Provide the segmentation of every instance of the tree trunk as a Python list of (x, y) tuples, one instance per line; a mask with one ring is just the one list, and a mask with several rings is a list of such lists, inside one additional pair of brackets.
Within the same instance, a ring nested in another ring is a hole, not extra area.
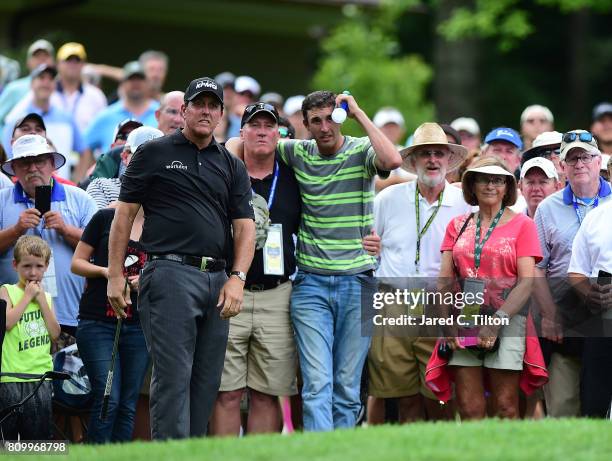
[[(569, 55), (566, 62), (570, 63), (569, 68), (569, 89), (571, 109), (568, 112), (571, 127), (576, 127), (583, 123), (585, 119), (584, 114), (590, 113), (590, 107), (588, 107), (589, 96), (588, 92), (589, 82), (588, 71), (593, 64), (590, 60), (588, 50), (590, 14), (588, 10), (584, 9), (571, 14), (569, 22), (568, 35), (569, 44), (568, 49)], [(560, 65), (561, 70), (564, 67)]]
[(437, 119), (440, 123), (449, 123), (455, 118), (462, 116), (474, 117), (478, 120), (479, 113), (478, 102), (475, 97), (478, 93), (478, 82), (477, 65), (480, 43), (478, 39), (461, 39), (457, 41), (449, 41), (436, 31), (438, 26), (449, 18), (453, 10), (462, 6), (473, 7), (473, 2), (469, 0), (440, 0), (437, 8), (434, 9), (434, 34), (435, 40), (433, 53), (434, 75), (433, 97), (436, 109)]

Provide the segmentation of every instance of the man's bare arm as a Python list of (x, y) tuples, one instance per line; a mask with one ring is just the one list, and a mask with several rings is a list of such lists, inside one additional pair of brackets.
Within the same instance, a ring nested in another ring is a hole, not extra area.
[(337, 106), (344, 101), (348, 103), (349, 115), (356, 119), (366, 133), (376, 154), (376, 165), (377, 169), (385, 171), (391, 171), (401, 166), (402, 162), (401, 156), (396, 147), (369, 118), (365, 112), (358, 106), (355, 100), (351, 95), (343, 94), (338, 94), (336, 101)]
[(133, 222), (138, 211), (142, 205), (135, 203), (128, 203), (119, 201), (116, 206), (115, 215), (112, 224), (109, 238), (108, 281), (107, 295), (112, 306), (116, 313), (120, 316), (125, 317), (124, 309), (126, 308), (127, 304), (131, 304), (129, 293), (125, 293), (125, 280), (123, 276), (123, 268), (126, 251)]
[[(231, 270), (247, 273), (253, 258), (255, 249), (255, 225), (253, 219), (236, 219), (232, 221), (233, 230), (234, 252), (234, 261)], [(236, 315), (240, 312), (243, 298), (243, 291), (244, 283), (238, 277), (232, 276), (224, 285), (220, 293), (217, 306), (221, 308), (220, 316), (223, 318), (228, 318)]]
[(255, 224), (253, 220), (249, 218), (244, 219), (236, 219), (232, 221), (232, 225), (234, 234), (234, 261), (232, 269), (234, 271), (241, 271), (246, 273), (249, 269), (254, 255), (255, 247)]
[(225, 147), (229, 152), (244, 161), (244, 143), (240, 137), (232, 137), (226, 141)]

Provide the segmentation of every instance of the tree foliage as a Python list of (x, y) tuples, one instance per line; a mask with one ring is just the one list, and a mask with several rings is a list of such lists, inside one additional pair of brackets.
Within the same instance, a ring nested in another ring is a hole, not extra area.
[[(439, 30), (448, 40), (457, 40), (470, 37), (493, 38), (497, 39), (501, 50), (507, 51), (517, 46), (519, 42), (535, 31), (528, 12), (522, 5), (521, 0), (475, 0), (473, 8), (462, 7), (455, 9), (449, 19), (440, 25)], [(568, 13), (582, 9), (591, 9), (598, 12), (607, 12), (612, 11), (612, 0), (534, 0), (537, 5), (559, 8), (563, 13)]]
[[(409, 131), (433, 116), (433, 107), (426, 97), (426, 91), (432, 77), (432, 68), (418, 55), (400, 56), (395, 31), (395, 22), (398, 14), (404, 11), (411, 1), (384, 2), (375, 13), (368, 15), (353, 7), (345, 9), (345, 18), (322, 42), (323, 55), (313, 80), (313, 88), (324, 88), (339, 92), (345, 90), (350, 90), (363, 110), (371, 116), (382, 106), (393, 106), (400, 109), (404, 116)], [(348, 123), (342, 132), (357, 134), (363, 132), (353, 123)]]

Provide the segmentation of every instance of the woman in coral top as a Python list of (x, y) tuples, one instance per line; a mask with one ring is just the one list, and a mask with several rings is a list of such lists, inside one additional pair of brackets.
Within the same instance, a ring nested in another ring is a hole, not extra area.
[(527, 215), (514, 213), (509, 207), (515, 203), (517, 196), (516, 179), (497, 158), (486, 157), (475, 162), (463, 175), (462, 188), (466, 203), (479, 206), (479, 211), (466, 216), (459, 216), (449, 223), (441, 248), (442, 258), (439, 286), (443, 291), (456, 291), (456, 278), (460, 281), (466, 301), (470, 292), (473, 305), (455, 303), (454, 322), (446, 332), (446, 342), (454, 352), (448, 364), (454, 371), (457, 403), (462, 419), (477, 419), (486, 417), (485, 382), (490, 393), (495, 414), (500, 417), (514, 418), (519, 416), (519, 379), (525, 353), (526, 305), (531, 295), (535, 263), (542, 258), (535, 224)]

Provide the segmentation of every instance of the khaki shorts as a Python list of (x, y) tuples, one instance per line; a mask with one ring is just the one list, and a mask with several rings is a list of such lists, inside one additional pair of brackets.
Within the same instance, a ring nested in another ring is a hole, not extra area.
[(297, 393), (296, 379), (297, 357), (293, 331), (289, 311), (292, 282), (286, 282), (273, 289), (261, 291), (250, 291), (245, 288), (242, 309), (239, 315), (230, 319), (230, 326), (226, 353), (221, 382), (220, 391), (232, 391), (247, 387), (269, 395), (280, 396), (289, 396)]
[(482, 352), (465, 349), (458, 349), (453, 352), (453, 356), (449, 362), (449, 366), (481, 366), (487, 368), (507, 370), (523, 370), (523, 360), (526, 348), (525, 345), (526, 317), (521, 315), (516, 315), (510, 319), (509, 325), (502, 327), (500, 331), (500, 346), (496, 352), (482, 354)]
[(425, 370), (437, 339), (433, 337), (408, 337), (386, 336), (373, 336), (368, 358), (369, 388), (369, 395), (380, 398), (393, 398), (411, 396), (420, 393), (427, 398), (436, 400), (435, 396), (425, 383)]

